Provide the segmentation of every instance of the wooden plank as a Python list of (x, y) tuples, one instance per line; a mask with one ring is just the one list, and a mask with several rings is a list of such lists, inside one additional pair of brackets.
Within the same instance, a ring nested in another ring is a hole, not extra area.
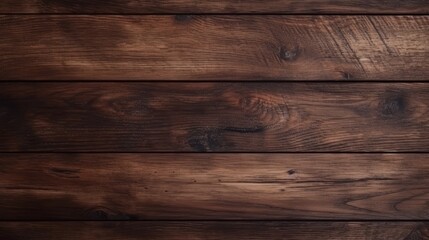
[(211, 221), (197, 222), (151, 222), (4, 222), (0, 223), (0, 238), (11, 240), (25, 240), (29, 239), (40, 240), (49, 240), (53, 239), (72, 240), (78, 239), (85, 240), (95, 240), (101, 238), (107, 240), (138, 240), (142, 239), (161, 240), (199, 240), (203, 239), (208, 240), (242, 239), (257, 240), (275, 239), (304, 240), (312, 239), (317, 240), (351, 240), (374, 239), (405, 240), (429, 240), (429, 224), (424, 222), (277, 222), (215, 222)]
[(341, 219), (348, 220), (429, 219), (429, 154), (201, 154), (108, 154), (0, 154), (0, 220), (173, 220), (208, 219), (212, 220), (241, 219), (289, 220), (300, 219)]
[(0, 80), (351, 80), (428, 80), (429, 72), (429, 16), (252, 16), (248, 15), (232, 16), (76, 16), (59, 15), (37, 16), (15, 16), (0, 16), (0, 35), (8, 37), (0, 38)]
[(429, 3), (425, 0), (410, 0), (406, 1), (398, 0), (391, 0), (387, 1), (379, 0), (350, 0), (346, 1), (342, 0), (270, 0), (260, 1), (256, 0), (238, 1), (228, 0), (206, 1), (180, 0), (165, 0), (161, 1), (143, 0), (111, 0), (107, 1), (99, 0), (84, 1), (68, 0), (2, 0), (0, 7), (0, 13), (125, 13), (129, 14), (174, 13), (272, 13), (311, 14), (345, 14), (349, 13), (358, 14), (409, 14), (413, 13), (422, 14), (429, 14)]
[(425, 83), (342, 83), (218, 83), (85, 83), (2, 83), (0, 89), (0, 151), (7, 152), (27, 151), (48, 152), (186, 152), (192, 151), (233, 152), (372, 152), (426, 152), (429, 148), (429, 85)]

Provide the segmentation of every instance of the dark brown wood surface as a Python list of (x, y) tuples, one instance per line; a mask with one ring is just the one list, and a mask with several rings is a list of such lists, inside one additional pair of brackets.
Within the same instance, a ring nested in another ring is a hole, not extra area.
[(241, 222), (214, 222), (210, 221), (194, 222), (154, 222), (149, 222), (4, 222), (0, 223), (0, 234), (8, 240), (50, 240), (54, 239), (69, 240), (92, 240), (96, 239), (111, 240), (138, 240), (142, 239), (159, 240), (232, 240), (236, 239), (257, 240), (285, 239), (290, 240), (360, 240), (364, 239), (385, 240), (429, 240), (429, 224), (424, 222), (310, 222), (267, 222), (263, 221)]
[(188, 15), (166, 16), (145, 16), (131, 15), (125, 16), (57, 15), (29, 16), (0, 16), (0, 50), (0, 80), (187, 80), (380, 80), (427, 80), (429, 73), (429, 16), (255, 16), (250, 15), (228, 16), (194, 16)]
[(4, 83), (0, 85), (0, 151), (11, 152), (41, 151), (46, 152), (155, 152), (162, 151), (187, 152), (192, 151), (235, 152), (368, 152), (426, 152), (429, 148), (429, 84), (421, 83), (278, 83), (90, 83)]
[(318, 219), (354, 220), (381, 219), (429, 219), (429, 209), (427, 205), (429, 199), (429, 154), (203, 154), (70, 154), (0, 154), (0, 220), (135, 220), (208, 219), (212, 220), (241, 219), (269, 220)]
[(0, 240), (102, 239), (111, 240), (242, 240), (429, 240), (429, 0), (89, 0), (0, 0)]
[(247, 0), (243, 1), (229, 0), (204, 1), (184, 0), (108, 0), (110, 1), (101, 0), (2, 0), (0, 7), (0, 13), (128, 13), (138, 14), (157, 13), (244, 13), (278, 13), (307, 14), (319, 14), (323, 13), (346, 14), (354, 13), (365, 14), (383, 13), (398, 14), (410, 14), (414, 13), (425, 14), (429, 13), (429, 4), (427, 0), (391, 0), (387, 1), (381, 0), (275, 0)]

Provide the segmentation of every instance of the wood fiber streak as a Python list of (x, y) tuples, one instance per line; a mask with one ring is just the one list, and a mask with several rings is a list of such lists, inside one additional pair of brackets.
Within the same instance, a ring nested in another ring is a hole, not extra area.
[(414, 13), (425, 14), (429, 13), (429, 3), (425, 0), (391, 0), (387, 1), (381, 0), (275, 0), (247, 0), (243, 1), (231, 0), (202, 1), (186, 0), (108, 0), (110, 1), (101, 0), (2, 0), (0, 7), (0, 13), (129, 13), (139, 14), (166, 13), (227, 13), (231, 14), (238, 13), (269, 13), (314, 14), (348, 14), (352, 13), (357, 14), (379, 13), (402, 14), (409, 14)]
[(412, 222), (263, 222), (206, 222), (175, 222), (170, 222), (4, 222), (0, 223), (0, 238), (11, 240), (49, 240), (53, 239), (72, 240), (99, 240), (101, 235), (104, 240), (138, 240), (142, 239), (161, 240), (214, 240), (237, 239), (260, 240), (274, 239), (303, 240), (311, 239), (316, 240), (356, 240), (369, 239), (408, 240), (429, 240), (429, 227), (428, 223)]
[(27, 151), (48, 152), (155, 152), (161, 151), (176, 152), (198, 152), (202, 151), (221, 152), (372, 152), (426, 152), (429, 148), (429, 83), (345, 83), (341, 84), (331, 83), (153, 83), (105, 83), (4, 83), (0, 85), (0, 151), (7, 152)]
[(249, 15), (231, 16), (196, 16), (188, 15), (166, 16), (91, 16), (87, 15), (71, 16), (66, 15), (18, 16), (0, 16), (0, 35), (8, 37), (0, 38), (0, 80), (269, 80), (428, 80), (429, 70), (429, 16), (253, 16)]
[(136, 220), (209, 219), (213, 220), (238, 219), (268, 220), (273, 219), (289, 220), (298, 219), (386, 220), (393, 219), (429, 219), (429, 211), (427, 204), (429, 200), (429, 154), (201, 154), (188, 154), (0, 154), (0, 220)]

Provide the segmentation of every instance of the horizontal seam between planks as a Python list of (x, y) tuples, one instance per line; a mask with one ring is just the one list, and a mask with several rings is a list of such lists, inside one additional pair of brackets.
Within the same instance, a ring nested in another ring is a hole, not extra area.
[(158, 84), (167, 83), (321, 83), (319, 84), (326, 83), (350, 84), (361, 83), (390, 83), (397, 84), (404, 83), (408, 84), (417, 83), (429, 83), (429, 79), (427, 80), (367, 80), (0, 80), (0, 84), (21, 83), (29, 84), (30, 83), (104, 83), (102, 82), (111, 83), (160, 83)]
[(171, 219), (166, 219), (150, 220), (146, 219), (142, 220), (77, 220), (73, 219), (53, 220), (41, 220), (38, 219), (34, 220), (0, 220), (0, 223), (5, 222), (429, 222), (429, 219), (337, 219), (287, 219), (283, 220), (279, 219), (242, 219), (238, 220), (230, 219), (178, 219), (177, 220)]
[(191, 13), (193, 12), (185, 13), (15, 13), (0, 13), (0, 15), (8, 16), (15, 15), (23, 15), (38, 16), (49, 15), (68, 16), (66, 15), (75, 16), (77, 15), (82, 16), (88, 16), (92, 15), (97, 16), (97, 15), (106, 16), (151, 16), (149, 15), (158, 16), (168, 16), (183, 15), (206, 16), (217, 16), (215, 15), (223, 16), (227, 15), (228, 16), (266, 16), (270, 15), (275, 16), (429, 16), (429, 12), (425, 13), (287, 13), (277, 12), (255, 13), (221, 13)]
[(287, 151), (279, 152), (266, 152), (262, 151), (254, 152), (239, 151), (227, 152), (207, 152), (185, 151), (140, 151), (142, 152), (130, 151), (125, 152), (117, 151), (112, 152), (106, 151), (107, 152), (99, 151), (57, 151), (24, 151), (26, 152), (14, 151), (8, 152), (0, 151), (0, 154), (256, 154), (254, 155), (261, 154), (429, 154), (428, 151), (417, 152), (419, 151), (399, 152), (384, 152), (380, 151), (364, 152), (356, 152), (350, 151), (344, 152), (332, 151), (296, 152)]

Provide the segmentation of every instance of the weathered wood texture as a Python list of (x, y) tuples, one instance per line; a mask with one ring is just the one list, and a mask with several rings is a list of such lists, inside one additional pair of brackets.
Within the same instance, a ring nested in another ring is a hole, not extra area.
[(299, 240), (360, 240), (365, 239), (382, 240), (429, 240), (429, 225), (424, 222), (300, 222), (216, 222), (212, 221), (194, 222), (171, 222), (4, 222), (0, 223), (0, 238), (10, 240), (50, 240), (54, 239), (69, 240), (96, 240), (100, 239), (107, 240), (135, 240), (139, 239), (162, 240), (221, 240), (236, 239), (259, 240), (276, 239)]
[(275, 0), (247, 0), (243, 1), (229, 0), (204, 1), (184, 0), (163, 0), (159, 1), (147, 0), (90, 0), (3, 0), (0, 4), (0, 13), (129, 13), (137, 14), (144, 13), (235, 13), (273, 13), (312, 14), (331, 13), (338, 14), (357, 13), (361, 14), (372, 13), (410, 14), (414, 13), (425, 14), (429, 13), (429, 4), (427, 0), (391, 0), (387, 1), (381, 0)]
[(429, 219), (429, 154), (202, 154), (169, 154), (0, 154), (0, 220), (112, 220), (213, 219), (280, 219), (284, 220), (299, 219)]
[(0, 16), (0, 52), (0, 80), (178, 80), (346, 80), (350, 79), (363, 80), (428, 80), (429, 70), (429, 16), (248, 16), (91, 16), (43, 15), (45, 16)]
[(58, 152), (68, 151), (85, 152), (144, 152), (173, 151), (178, 152), (201, 151), (226, 152), (330, 152), (334, 151), (347, 152), (426, 152), (429, 148), (429, 83), (340, 83), (170, 83), (88, 83), (3, 83), (0, 87), (0, 151), (7, 152), (27, 151)]

